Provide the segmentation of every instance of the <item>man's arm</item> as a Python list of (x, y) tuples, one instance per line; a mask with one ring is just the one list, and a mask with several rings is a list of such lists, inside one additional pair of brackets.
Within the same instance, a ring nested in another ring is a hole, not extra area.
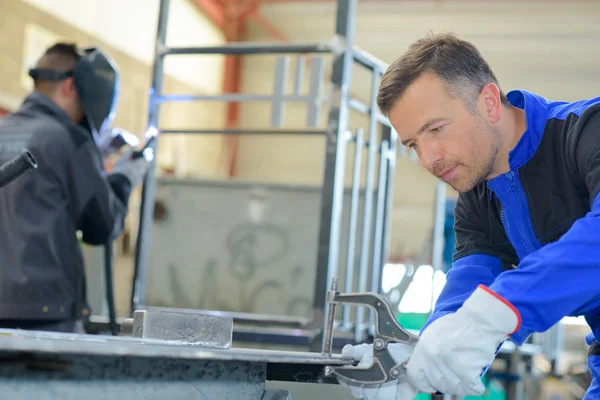
[(600, 307), (600, 291), (598, 284), (600, 277), (600, 198), (598, 194), (600, 190), (600, 112), (597, 108), (583, 113), (578, 123), (581, 133), (574, 149), (575, 163), (573, 163), (576, 173), (585, 184), (590, 197), (591, 211), (576, 221), (566, 233), (557, 241), (545, 246), (521, 260), (517, 269), (505, 272), (489, 286), (490, 290), (511, 304), (521, 314), (521, 327), (510, 336), (518, 344), (523, 343), (531, 333), (545, 331), (567, 315), (584, 315)]
[(422, 331), (434, 321), (439, 318), (445, 315), (456, 311), (480, 284), (489, 286), (502, 271), (502, 265), (499, 259), (488, 255), (475, 254), (467, 256), (456, 261), (448, 273), (446, 279), (446, 283), (437, 301), (433, 312), (421, 330)]
[(456, 251), (453, 264), (446, 277), (446, 283), (437, 301), (433, 312), (421, 330), (421, 332), (435, 320), (449, 313), (455, 312), (480, 284), (490, 285), (502, 271), (502, 264), (495, 250), (490, 246), (488, 235), (483, 227), (482, 216), (475, 198), (474, 193), (460, 194), (455, 210), (455, 222), (454, 229), (456, 237)]
[(123, 175), (107, 176), (103, 168), (101, 157), (91, 138), (87, 137), (75, 141), (75, 145), (69, 161), (69, 186), (68, 190), (77, 215), (77, 229), (82, 231), (84, 243), (99, 245), (121, 233), (124, 227), (124, 221), (127, 211), (127, 204), (132, 185)]

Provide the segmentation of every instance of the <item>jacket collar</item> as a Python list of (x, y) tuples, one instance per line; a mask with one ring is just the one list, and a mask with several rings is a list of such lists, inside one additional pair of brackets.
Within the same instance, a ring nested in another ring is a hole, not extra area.
[(63, 123), (74, 124), (68, 114), (49, 98), (49, 97), (42, 93), (37, 91), (33, 91), (25, 98), (20, 108), (20, 111), (30, 111), (41, 112), (45, 114), (50, 115), (58, 119)]
[(513, 106), (524, 110), (526, 118), (526, 129), (515, 147), (509, 153), (509, 163), (511, 170), (516, 170), (528, 162), (534, 155), (541, 141), (545, 127), (549, 112), (548, 107), (551, 102), (547, 99), (536, 94), (523, 90), (512, 90), (507, 95), (508, 100)]

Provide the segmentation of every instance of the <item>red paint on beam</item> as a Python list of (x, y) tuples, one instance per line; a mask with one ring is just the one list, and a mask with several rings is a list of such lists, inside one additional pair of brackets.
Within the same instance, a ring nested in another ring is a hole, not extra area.
[[(225, 57), (225, 68), (223, 86), (223, 93), (239, 93), (241, 88), (242, 60), (241, 56), (230, 55)], [(229, 3), (225, 10), (226, 20), (226, 24), (223, 30), (227, 42), (235, 42), (240, 40), (243, 35), (244, 24), (240, 17), (238, 5)], [(234, 177), (237, 172), (237, 153), (239, 145), (239, 135), (228, 135), (225, 137), (224, 150), (224, 166), (229, 177)], [(226, 128), (237, 128), (239, 124), (240, 103), (236, 102), (228, 102), (227, 107)]]
[(224, 29), (227, 21), (225, 10), (222, 4), (217, 0), (194, 0), (194, 2), (203, 13), (211, 20), (222, 30)]

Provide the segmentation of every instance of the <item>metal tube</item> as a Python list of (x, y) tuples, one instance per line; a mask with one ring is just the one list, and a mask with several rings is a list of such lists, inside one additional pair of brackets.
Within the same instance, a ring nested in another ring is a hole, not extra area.
[[(357, 99), (353, 98), (349, 100), (349, 107), (354, 110), (360, 112), (364, 114), (371, 114), (371, 107), (368, 105)], [(388, 119), (378, 112), (377, 106), (373, 114), (377, 122), (383, 125), (391, 128), (391, 125)]]
[[(328, 131), (325, 148), (325, 160), (323, 186), (321, 201), (320, 223), (315, 288), (313, 306), (313, 319), (317, 329), (324, 329), (327, 319), (327, 289), (332, 278), (337, 275), (342, 211), (343, 205), (346, 140), (342, 140), (346, 136), (349, 117), (348, 100), (350, 96), (351, 77), (353, 64), (352, 53), (352, 45), (354, 37), (357, 0), (338, 1), (336, 24), (336, 35), (344, 46), (335, 54), (332, 67), (331, 80), (332, 101), (330, 105), (327, 127)], [(314, 344), (317, 349), (322, 347)]]
[(306, 58), (300, 55), (296, 57), (296, 62), (294, 74), (294, 89), (293, 91), (294, 95), (300, 95), (303, 85), (303, 81)]
[(193, 47), (184, 47), (162, 48), (161, 55), (181, 55), (206, 54), (233, 55), (256, 54), (308, 53), (332, 53), (332, 47), (330, 42), (318, 43), (289, 43), (281, 44), (277, 43), (271, 44), (267, 44), (263, 42), (234, 42), (221, 46)]
[(328, 131), (322, 130), (313, 130), (309, 129), (305, 130), (283, 129), (276, 129), (269, 128), (261, 130), (257, 129), (161, 129), (160, 134), (214, 134), (237, 135), (243, 134), (244, 135), (315, 135), (319, 136), (326, 135)]
[(432, 244), (432, 266), (433, 270), (431, 286), (432, 286), (431, 299), (431, 310), (433, 310), (435, 303), (434, 298), (433, 283), (435, 276), (435, 272), (443, 269), (444, 234), (445, 216), (445, 205), (447, 196), (446, 193), (446, 184), (443, 182), (438, 182), (436, 188), (436, 195), (434, 209), (434, 224)]
[(385, 206), (384, 217), (383, 250), (382, 248), (382, 264), (384, 265), (388, 262), (389, 258), (391, 239), (391, 227), (394, 202), (393, 201), (395, 193), (394, 188), (395, 179), (396, 157), (398, 142), (398, 137), (395, 131), (386, 127), (382, 128), (384, 134), (390, 142), (390, 148), (388, 152), (388, 159)]
[[(379, 78), (377, 74), (372, 74), (372, 91), (370, 111), (370, 115), (367, 166), (365, 188), (364, 210), (362, 228), (361, 250), (360, 259), (359, 272), (358, 291), (363, 292), (367, 291), (368, 270), (370, 251), (369, 251), (372, 232), (372, 223), (373, 201), (374, 181), (375, 159), (378, 150), (377, 141), (377, 122), (375, 115), (376, 96), (374, 94)], [(364, 307), (358, 307), (356, 310), (355, 335), (355, 341), (358, 342), (362, 341), (364, 337), (363, 324), (364, 326)]]
[(286, 100), (286, 91), (288, 78), (289, 62), (289, 56), (279, 56), (276, 62), (274, 78), (271, 111), (271, 127), (282, 127), (284, 120), (284, 112), (285, 108), (284, 103)]
[[(388, 162), (389, 142), (382, 139), (381, 148), (377, 194), (377, 202), (375, 216), (374, 238), (373, 247), (372, 272), (371, 279), (371, 293), (381, 294), (381, 272), (383, 267), (381, 258), (382, 250), (384, 227), (384, 220), (386, 193), (387, 172)], [(370, 309), (370, 326), (373, 327), (375, 322), (375, 312)]]
[(323, 57), (311, 57), (309, 89), (308, 94), (307, 106), (306, 123), (308, 127), (317, 127), (320, 121), (322, 104), (323, 100), (322, 97), (324, 82), (325, 65)]
[[(329, 301), (328, 307), (327, 318), (327, 322), (324, 331), (324, 336), (322, 354), (327, 355), (331, 355), (332, 351), (333, 339), (333, 334), (335, 318), (335, 312), (336, 304)], [(328, 296), (328, 301), (330, 295), (334, 295), (338, 290), (338, 284), (337, 277), (333, 277), (331, 283), (330, 290)]]
[(432, 250), (432, 266), (435, 271), (443, 269), (444, 234), (445, 216), (445, 212), (447, 196), (447, 185), (443, 182), (438, 182), (436, 188), (436, 194), (434, 216), (434, 226)]
[[(156, 157), (154, 157), (149, 167), (143, 183), (138, 232), (135, 253), (134, 273), (130, 309), (131, 316), (138, 306), (145, 304), (146, 278), (147, 274), (154, 206), (156, 182), (155, 172), (156, 164)], [(165, 47), (170, 0), (160, 0), (155, 47), (155, 57), (153, 65), (153, 69), (149, 103), (148, 120), (148, 130), (155, 129), (158, 125), (160, 106), (154, 99), (161, 94), (164, 74), (164, 60), (160, 50)], [(156, 155), (158, 136), (153, 142), (152, 146)]]
[(354, 60), (359, 64), (367, 68), (374, 70), (374, 73), (379, 74), (387, 70), (388, 66), (385, 62), (379, 59), (371, 54), (360, 48), (356, 46), (353, 47), (354, 56)]
[(29, 170), (37, 168), (38, 164), (33, 156), (29, 151), (23, 150), (21, 154), (12, 158), (11, 160), (0, 166), (0, 187), (3, 187), (19, 177)]
[(173, 94), (163, 95), (158, 98), (157, 101), (162, 102), (178, 102), (201, 101), (213, 101), (236, 102), (254, 102), (263, 101), (267, 102), (282, 101), (309, 101), (309, 95), (285, 95), (279, 96), (236, 93), (224, 93), (226, 94), (212, 95), (203, 95)]
[[(364, 130), (359, 128), (356, 132), (355, 151), (354, 157), (353, 176), (351, 192), (350, 210), (348, 234), (348, 242), (346, 266), (346, 274), (345, 279), (344, 292), (349, 293), (353, 291), (354, 274), (355, 264), (355, 251), (357, 231), (357, 225), (362, 165), (362, 156), (364, 145)], [(349, 328), (351, 324), (350, 319), (351, 306), (344, 304), (342, 315), (342, 327)]]

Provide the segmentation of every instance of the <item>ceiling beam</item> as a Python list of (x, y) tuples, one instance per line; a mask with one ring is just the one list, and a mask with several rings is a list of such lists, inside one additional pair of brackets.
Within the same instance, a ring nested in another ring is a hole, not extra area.
[(226, 29), (227, 23), (227, 17), (225, 9), (221, 2), (217, 0), (193, 0), (194, 4), (212, 21), (222, 30)]

